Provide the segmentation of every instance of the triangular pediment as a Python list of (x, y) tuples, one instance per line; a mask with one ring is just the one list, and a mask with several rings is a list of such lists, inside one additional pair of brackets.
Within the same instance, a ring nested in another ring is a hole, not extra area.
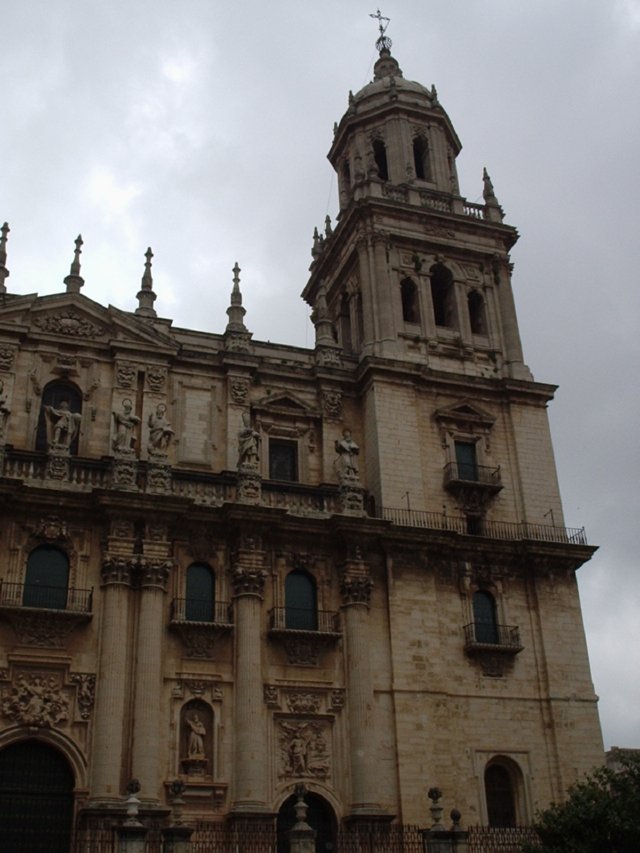
[(490, 414), (475, 404), (467, 400), (464, 400), (456, 404), (436, 410), (433, 417), (438, 421), (459, 424), (471, 424), (482, 425), (486, 427), (491, 427), (495, 421), (495, 417)]
[(158, 329), (149, 322), (112, 306), (106, 307), (80, 294), (64, 293), (39, 297), (33, 294), (25, 297), (15, 297), (7, 301), (0, 309), (0, 329), (10, 333), (19, 329), (22, 334), (38, 338), (49, 337), (70, 343), (89, 343), (117, 348), (120, 343), (128, 348), (137, 345), (162, 349), (176, 349), (176, 345), (167, 333)]
[(263, 398), (260, 404), (260, 408), (269, 409), (276, 409), (280, 411), (285, 410), (292, 414), (299, 414), (308, 415), (310, 412), (310, 408), (293, 394), (283, 393)]

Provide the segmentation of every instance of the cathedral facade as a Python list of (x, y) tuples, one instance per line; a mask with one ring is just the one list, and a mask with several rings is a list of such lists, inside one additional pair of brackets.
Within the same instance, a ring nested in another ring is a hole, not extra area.
[(101, 306), (83, 293), (79, 242), (63, 292), (48, 296), (14, 294), (8, 285), (8, 227), (0, 241), (0, 556), (0, 818), (7, 833), (34, 808), (48, 820), (67, 850), (77, 829), (121, 812), (127, 783), (138, 780), (142, 814), (163, 819), (175, 780), (182, 782), (185, 822), (271, 821), (286, 827), (296, 784), (304, 783), (321, 850), (330, 849), (340, 825), (425, 823), (427, 789), (436, 785), (469, 825), (524, 826), (604, 756), (574, 573), (593, 553), (582, 531), (565, 528), (546, 411), (556, 388), (535, 381), (523, 359), (512, 290), (509, 251), (516, 241), (485, 171), (483, 204), (471, 204), (460, 194), (455, 167), (461, 144), (435, 90), (407, 80), (383, 41), (372, 82), (350, 98), (328, 154), (339, 181), (340, 216), (314, 236), (313, 261), (303, 297), (312, 309), (316, 345), (311, 350), (256, 341), (248, 330), (236, 265), (226, 328), (220, 335), (177, 328), (155, 310), (150, 250), (135, 312)]

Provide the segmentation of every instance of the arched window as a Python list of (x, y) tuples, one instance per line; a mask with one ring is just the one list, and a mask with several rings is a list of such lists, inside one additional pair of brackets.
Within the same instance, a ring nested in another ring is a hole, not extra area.
[(455, 326), (455, 313), (453, 279), (451, 272), (442, 264), (438, 263), (433, 266), (430, 271), (431, 277), (431, 292), (433, 307), (435, 326), (450, 327)]
[(317, 630), (317, 604), (316, 585), (314, 579), (305, 572), (294, 570), (287, 575), (285, 582), (285, 625), (286, 629), (310, 630)]
[(210, 566), (204, 563), (193, 563), (187, 568), (186, 585), (185, 619), (189, 621), (214, 622), (215, 586), (215, 579), (214, 574)]
[(418, 290), (414, 281), (409, 278), (405, 278), (400, 283), (402, 307), (403, 318), (404, 322), (415, 323), (420, 323), (420, 316), (418, 294)]
[(473, 334), (483, 335), (487, 335), (486, 322), (485, 303), (481, 294), (477, 290), (472, 290), (468, 295), (467, 299), (469, 318), (471, 330)]
[(389, 179), (386, 149), (385, 143), (380, 139), (373, 140), (373, 148), (374, 158), (377, 168), (378, 177), (385, 181)]
[(499, 641), (495, 601), (492, 595), (488, 592), (480, 590), (474, 593), (472, 601), (476, 643), (484, 643), (497, 644)]
[(494, 762), (487, 766), (484, 776), (488, 823), (492, 827), (516, 827), (516, 792), (512, 773), (502, 763)]
[(59, 548), (48, 545), (37, 546), (29, 555), (27, 565), (23, 595), (23, 606), (28, 607), (35, 607), (65, 610), (67, 602), (67, 594), (69, 575), (69, 563), (67, 555)]
[[(41, 407), (36, 437), (36, 450), (47, 451), (53, 440), (52, 427), (51, 421), (48, 423), (45, 413), (45, 408), (50, 407), (57, 412), (69, 412), (73, 414), (80, 414), (82, 410), (82, 395), (80, 391), (73, 383), (63, 380), (56, 380), (47, 384), (43, 390)], [(69, 446), (70, 453), (74, 456), (78, 452), (78, 436), (77, 431)], [(61, 427), (65, 426), (63, 416), (55, 421)]]
[(349, 161), (345, 160), (342, 165), (342, 176), (344, 184), (344, 189), (349, 190), (351, 183), (351, 173)]
[(427, 181), (431, 180), (429, 156), (429, 148), (427, 140), (422, 136), (417, 136), (413, 142), (413, 150), (415, 174), (417, 179)]

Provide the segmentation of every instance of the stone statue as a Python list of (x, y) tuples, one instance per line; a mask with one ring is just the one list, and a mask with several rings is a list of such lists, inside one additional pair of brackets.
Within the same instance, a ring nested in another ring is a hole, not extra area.
[(47, 437), (49, 449), (68, 450), (78, 431), (82, 414), (71, 412), (68, 401), (62, 400), (57, 409), (50, 405), (45, 405), (44, 410), (47, 427)]
[(136, 439), (134, 432), (135, 427), (140, 423), (140, 418), (132, 413), (133, 404), (129, 398), (122, 401), (123, 412), (119, 413), (114, 411), (113, 416), (116, 428), (116, 433), (112, 442), (112, 446), (115, 451), (125, 452), (131, 450), (135, 447)]
[(0, 378), (0, 438), (4, 435), (7, 420), (10, 413), (7, 403), (7, 396), (4, 391), (4, 382)]
[(166, 418), (166, 405), (160, 403), (156, 408), (155, 413), (150, 414), (148, 419), (149, 435), (149, 448), (155, 451), (166, 451), (173, 438), (174, 432)]
[(358, 479), (358, 471), (356, 458), (359, 453), (359, 447), (353, 439), (349, 429), (343, 429), (343, 438), (335, 441), (335, 449), (338, 454), (336, 466), (341, 479)]
[(259, 455), (260, 435), (251, 426), (249, 412), (243, 412), (242, 416), (243, 426), (238, 433), (238, 467), (257, 469), (259, 462)]
[(205, 750), (204, 739), (206, 735), (206, 729), (198, 714), (195, 712), (191, 718), (186, 718), (186, 723), (190, 730), (189, 733), (187, 751), (189, 758), (205, 758)]

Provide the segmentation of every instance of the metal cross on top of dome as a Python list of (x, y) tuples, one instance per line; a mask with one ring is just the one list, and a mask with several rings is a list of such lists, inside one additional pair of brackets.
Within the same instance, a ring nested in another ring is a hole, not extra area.
[[(391, 39), (385, 35), (388, 26), (390, 21), (389, 17), (382, 16), (379, 7), (375, 14), (370, 12), (370, 16), (378, 21), (379, 29), (380, 34), (376, 42), (376, 47), (380, 53), (384, 50), (389, 51), (392, 45)], [(383, 26), (383, 21), (386, 22)]]

